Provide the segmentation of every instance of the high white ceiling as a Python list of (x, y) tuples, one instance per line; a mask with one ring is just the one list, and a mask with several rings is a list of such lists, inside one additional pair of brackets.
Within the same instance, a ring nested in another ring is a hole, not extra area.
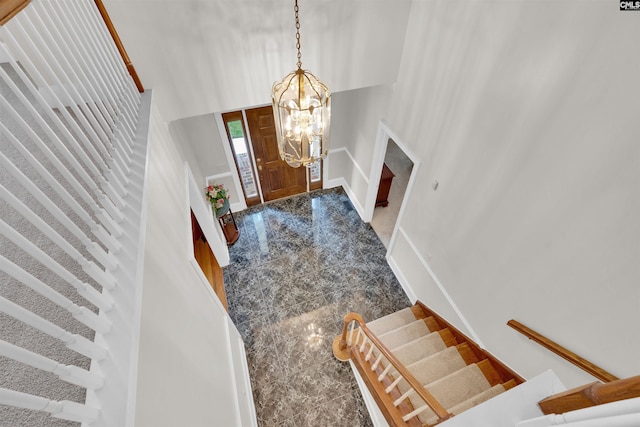
[[(165, 120), (170, 121), (186, 117), (269, 103), (272, 84), (296, 68), (294, 0), (105, 0), (105, 4), (129, 55), (145, 87), (152, 89)], [(403, 45), (411, 0), (299, 0), (301, 29), (302, 67), (311, 71), (335, 92), (395, 82)]]

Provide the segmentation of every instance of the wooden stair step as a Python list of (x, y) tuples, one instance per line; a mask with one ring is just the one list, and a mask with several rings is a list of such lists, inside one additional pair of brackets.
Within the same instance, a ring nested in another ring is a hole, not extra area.
[(467, 342), (459, 344), (455, 346), (458, 352), (467, 365), (480, 362), (476, 354)]
[(488, 382), (492, 386), (494, 386), (503, 383), (502, 379), (500, 375), (492, 364), (490, 360), (485, 359), (477, 363), (477, 365), (480, 369)]
[(379, 336), (389, 331), (393, 330), (420, 319), (415, 317), (411, 307), (406, 308), (367, 323), (367, 327), (376, 335)]
[(416, 305), (411, 306), (410, 308), (413, 314), (416, 319), (422, 319), (428, 317), (429, 317), (424, 311), (421, 306), (420, 306), (416, 304)]
[(514, 379), (512, 379), (502, 384), (505, 390), (509, 390), (517, 386), (518, 384), (516, 380)]

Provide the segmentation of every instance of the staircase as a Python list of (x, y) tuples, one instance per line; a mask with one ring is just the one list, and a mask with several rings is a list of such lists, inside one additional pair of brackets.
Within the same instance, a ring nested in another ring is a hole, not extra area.
[(365, 324), (359, 315), (352, 313), (345, 316), (345, 333), (334, 342), (334, 353), (339, 360), (352, 360), (390, 425), (432, 426), (474, 407), (522, 383), (523, 379), (423, 304), (419, 302), (412, 306)]

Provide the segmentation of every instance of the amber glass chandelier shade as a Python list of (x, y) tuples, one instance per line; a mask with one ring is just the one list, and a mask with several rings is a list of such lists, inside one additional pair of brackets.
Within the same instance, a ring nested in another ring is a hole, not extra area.
[(273, 109), (280, 156), (286, 163), (293, 167), (308, 166), (326, 157), (328, 150), (328, 135), (330, 123), (330, 92), (326, 85), (321, 82), (311, 73), (300, 68), (289, 74), (281, 81), (274, 84), (272, 94)]

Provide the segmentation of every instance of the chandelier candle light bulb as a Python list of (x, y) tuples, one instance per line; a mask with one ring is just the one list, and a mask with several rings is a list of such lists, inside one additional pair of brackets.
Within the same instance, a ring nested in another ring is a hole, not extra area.
[(300, 46), (300, 40), (298, 10), (298, 5), (296, 0), (295, 7), (296, 26), (297, 70), (290, 73), (280, 82), (273, 84), (272, 95), (273, 110), (279, 151), (281, 158), (292, 167), (309, 166), (326, 157), (328, 150), (328, 138), (330, 119), (330, 92), (327, 86), (321, 82), (310, 72), (302, 69)]

